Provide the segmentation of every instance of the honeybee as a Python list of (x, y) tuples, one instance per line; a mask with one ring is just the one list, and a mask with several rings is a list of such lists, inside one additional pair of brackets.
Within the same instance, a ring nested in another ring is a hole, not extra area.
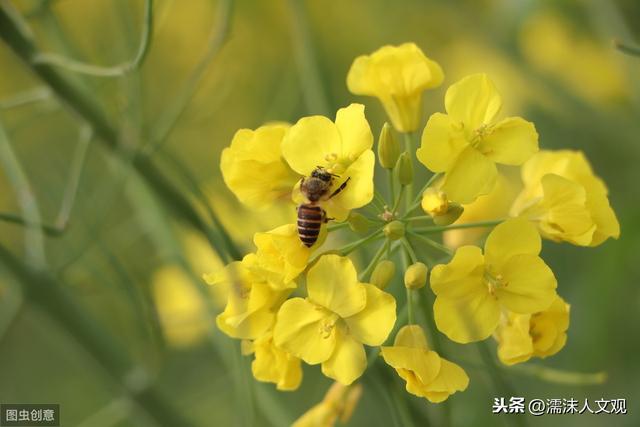
[(320, 201), (328, 200), (340, 193), (346, 186), (351, 177), (347, 178), (335, 191), (328, 195), (329, 191), (333, 184), (334, 179), (340, 176), (331, 173), (318, 165), (312, 172), (310, 177), (302, 177), (300, 185), (300, 190), (310, 203), (300, 204), (297, 209), (297, 225), (298, 235), (301, 241), (305, 246), (310, 247), (317, 241), (322, 223), (325, 223), (334, 218), (327, 218), (325, 210), (318, 205)]

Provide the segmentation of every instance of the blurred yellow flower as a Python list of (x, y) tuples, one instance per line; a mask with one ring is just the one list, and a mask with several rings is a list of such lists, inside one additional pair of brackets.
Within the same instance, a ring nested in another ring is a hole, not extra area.
[(321, 402), (314, 406), (293, 423), (291, 427), (333, 427), (338, 420), (344, 425), (348, 422), (362, 394), (362, 386), (358, 384), (347, 386), (334, 382)]
[(522, 169), (522, 179), (525, 187), (514, 203), (511, 213), (530, 219), (536, 223), (541, 234), (546, 238), (557, 241), (564, 241), (583, 246), (597, 246), (610, 237), (619, 238), (620, 227), (615, 214), (608, 201), (608, 189), (602, 180), (594, 174), (588, 161), (581, 151), (561, 150), (559, 151), (542, 151), (526, 162)]
[(428, 214), (433, 217), (445, 214), (449, 207), (447, 195), (441, 190), (433, 187), (428, 187), (424, 192), (422, 196), (421, 206), (424, 212)]
[(453, 202), (470, 203), (480, 195), (489, 193), (492, 189), (498, 174), (496, 164), (521, 165), (538, 150), (538, 135), (533, 124), (518, 117), (510, 117), (495, 123), (494, 120), (502, 105), (501, 98), (493, 84), (485, 74), (476, 74), (464, 78), (450, 87), (445, 95), (445, 107), (448, 114), (436, 113), (431, 116), (423, 132), (421, 146), (416, 153), (419, 161), (432, 171), (445, 173), (442, 189)]
[[(349, 178), (348, 186), (332, 199), (320, 202), (328, 216), (342, 222), (346, 219), (350, 211), (368, 204), (373, 199), (373, 178), (375, 158), (372, 148), (373, 136), (364, 114), (364, 106), (360, 104), (352, 104), (337, 111), (335, 123), (323, 116), (313, 116), (300, 119), (287, 133), (282, 143), (283, 156), (292, 168), (300, 175), (310, 176), (312, 171), (319, 166), (338, 176), (334, 181), (330, 194)], [(300, 191), (298, 182), (293, 199), (298, 203), (306, 202)]]
[(494, 336), (498, 343), (498, 357), (505, 365), (511, 365), (529, 360), (532, 356), (544, 358), (555, 354), (564, 347), (567, 337), (566, 332), (569, 326), (569, 318), (570, 306), (561, 297), (557, 296), (549, 308), (544, 311), (533, 314), (518, 314), (510, 312), (504, 314)]
[(426, 399), (436, 404), (445, 400), (452, 394), (458, 391), (463, 391), (468, 387), (469, 379), (464, 370), (458, 365), (440, 357), (437, 353), (429, 349), (424, 332), (419, 325), (406, 325), (398, 333), (392, 346), (382, 347), (381, 352), (386, 362), (395, 369), (399, 376), (405, 380), (407, 392)]
[(295, 224), (287, 224), (265, 233), (256, 233), (254, 236), (254, 243), (257, 247), (256, 256), (256, 266), (263, 271), (265, 277), (274, 289), (282, 289), (295, 287), (294, 280), (306, 267), (310, 255), (312, 250), (304, 245), (300, 240), (297, 233), (297, 228)]
[(510, 219), (496, 227), (488, 237), (485, 246), (484, 257), (480, 248), (473, 246), (464, 246), (457, 249), (452, 260), (447, 264), (434, 266), (431, 276), (431, 288), (437, 296), (434, 306), (434, 314), (437, 327), (453, 341), (464, 343), (485, 339), (495, 331), (503, 308), (521, 314), (529, 314), (543, 311), (549, 307), (556, 295), (555, 290), (557, 283), (552, 271), (538, 255), (541, 249), (541, 238), (533, 225), (523, 219)]
[(253, 341), (243, 341), (242, 350), (244, 355), (254, 353), (255, 357), (252, 363), (252, 371), (253, 375), (258, 381), (274, 383), (277, 389), (283, 391), (289, 391), (296, 390), (299, 386), (302, 380), (301, 360), (274, 345), (272, 332), (268, 332), (261, 337)]
[(164, 337), (170, 345), (177, 347), (187, 347), (199, 342), (205, 337), (211, 326), (211, 322), (205, 300), (206, 296), (201, 294), (196, 287), (198, 285), (177, 265), (167, 265), (158, 270), (152, 278), (152, 292)]
[(222, 270), (215, 273), (203, 276), (205, 280), (209, 285), (222, 286), (227, 296), (227, 304), (223, 312), (216, 317), (216, 323), (219, 329), (232, 338), (245, 339), (258, 339), (272, 328), (277, 310), (290, 293), (292, 289), (277, 290), (272, 287), (264, 276), (259, 274), (260, 269), (256, 267), (256, 254), (248, 254), (240, 261), (232, 262)]
[(280, 124), (263, 125), (256, 130), (244, 129), (238, 130), (234, 136), (230, 146), (222, 151), (220, 166), (225, 184), (236, 196), (243, 203), (253, 208), (264, 209), (278, 199), (285, 200), (290, 196), (292, 189), (299, 178), (282, 158), (281, 145), (284, 136), (290, 125)]
[(382, 344), (390, 332), (396, 320), (396, 306), (394, 298), (389, 294), (370, 284), (358, 282), (356, 271), (350, 259), (336, 255), (323, 255), (310, 270), (307, 275), (308, 299), (297, 298), (289, 299), (283, 304), (278, 313), (274, 333), (275, 344), (312, 365), (322, 363), (322, 372), (327, 376), (345, 385), (349, 385), (364, 373), (366, 366), (366, 357), (363, 344), (377, 346)]
[(413, 43), (406, 43), (398, 46), (384, 46), (371, 54), (357, 57), (354, 61), (347, 75), (347, 85), (350, 92), (357, 95), (375, 96), (380, 100), (395, 129), (401, 132), (412, 132), (418, 129), (421, 119), (422, 105), (422, 95), (425, 90), (437, 87), (442, 83), (444, 76), (443, 72), (439, 64), (425, 56), (421, 49)]

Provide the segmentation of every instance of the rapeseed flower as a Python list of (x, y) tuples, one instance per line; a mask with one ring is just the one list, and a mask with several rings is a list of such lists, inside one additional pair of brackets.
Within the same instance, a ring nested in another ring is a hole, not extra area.
[(283, 391), (289, 391), (296, 390), (299, 386), (302, 380), (302, 375), (301, 361), (297, 358), (274, 345), (272, 331), (269, 331), (259, 338), (253, 341), (243, 341), (242, 351), (244, 355), (254, 354), (254, 359), (251, 366), (253, 375), (258, 381), (274, 383), (277, 389)]
[(445, 106), (447, 114), (435, 113), (429, 119), (423, 133), (421, 146), (416, 152), (418, 160), (433, 172), (445, 173), (442, 188), (450, 200), (464, 204), (471, 202), (480, 195), (489, 193), (493, 187), (498, 174), (496, 164), (520, 165), (530, 158), (538, 149), (538, 135), (533, 124), (518, 117), (509, 117), (498, 122), (495, 119), (502, 105), (501, 98), (493, 84), (485, 74), (476, 74), (464, 78), (450, 87), (445, 95)]
[(541, 249), (541, 238), (533, 225), (523, 219), (510, 219), (496, 227), (487, 239), (484, 252), (476, 246), (464, 246), (457, 249), (450, 263), (434, 266), (431, 275), (431, 288), (437, 296), (434, 306), (434, 314), (437, 328), (454, 341), (464, 343), (485, 339), (493, 333), (497, 327), (502, 309), (506, 309), (520, 314), (532, 314), (547, 309), (555, 297), (556, 280), (551, 270), (538, 255)]
[(307, 298), (293, 298), (286, 301), (279, 310), (274, 330), (275, 344), (310, 364), (322, 364), (322, 372), (327, 376), (345, 385), (349, 385), (363, 373), (366, 367), (366, 358), (363, 344), (377, 346), (382, 344), (390, 332), (396, 320), (396, 306), (394, 298), (389, 294), (370, 284), (359, 282), (355, 268), (349, 259), (335, 255), (323, 255), (309, 270), (307, 276)]

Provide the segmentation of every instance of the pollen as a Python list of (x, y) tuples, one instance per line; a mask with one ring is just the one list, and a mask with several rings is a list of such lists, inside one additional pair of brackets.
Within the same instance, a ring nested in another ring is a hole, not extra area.
[(497, 289), (508, 286), (508, 283), (501, 274), (493, 274), (489, 268), (485, 269), (483, 279), (488, 288), (490, 294), (496, 298), (495, 293)]

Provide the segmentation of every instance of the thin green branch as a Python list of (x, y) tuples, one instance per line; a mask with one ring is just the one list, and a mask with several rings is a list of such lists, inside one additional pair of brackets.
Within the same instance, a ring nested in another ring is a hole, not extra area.
[(329, 232), (341, 229), (346, 228), (350, 225), (349, 224), (348, 222), (342, 222), (340, 223), (335, 223), (329, 224), (327, 225), (327, 229)]
[(412, 264), (418, 262), (418, 258), (413, 247), (412, 246), (409, 240), (405, 237), (402, 239), (402, 243), (409, 256), (410, 261), (411, 260)]
[(327, 116), (330, 112), (330, 106), (318, 67), (315, 50), (313, 45), (309, 23), (305, 8), (306, 6), (305, 2), (298, 0), (288, 0), (288, 6), (290, 11), (291, 23), (291, 29), (294, 54), (298, 69), (301, 87), (304, 99), (308, 112), (312, 114), (319, 114)]
[(626, 44), (619, 40), (615, 39), (614, 38), (613, 43), (615, 48), (619, 50), (619, 51), (628, 55), (639, 57), (640, 57), (640, 46), (631, 46)]
[(139, 68), (143, 63), (148, 53), (152, 41), (153, 25), (153, 12), (154, 0), (146, 0), (145, 4), (142, 33), (140, 42), (136, 54), (132, 60), (113, 66), (108, 67), (95, 65), (72, 59), (56, 53), (40, 52), (34, 52), (30, 59), (33, 64), (38, 65), (45, 64), (62, 68), (66, 70), (81, 74), (97, 77), (118, 77), (123, 76)]
[(388, 246), (390, 245), (390, 241), (386, 238), (385, 242), (380, 245), (374, 256), (371, 260), (367, 267), (364, 269), (360, 275), (359, 280), (362, 282), (368, 281), (367, 280), (379, 261), (387, 250)]
[(413, 229), (414, 232), (419, 233), (437, 233), (449, 230), (460, 229), (473, 228), (488, 227), (492, 227), (497, 225), (505, 221), (505, 219), (497, 219), (499, 220), (484, 221), (467, 223), (459, 224), (454, 224), (445, 226), (441, 226), (419, 227)]
[(209, 34), (207, 48), (203, 56), (194, 68), (188, 78), (184, 83), (177, 97), (167, 104), (167, 109), (161, 114), (154, 127), (155, 132), (150, 136), (150, 141), (143, 151), (147, 156), (151, 156), (164, 145), (184, 114), (205, 76), (210, 64), (217, 56), (228, 37), (233, 9), (233, 0), (219, 0), (216, 15), (216, 19)]
[(453, 255), (453, 250), (442, 244), (438, 242), (416, 233), (411, 231), (407, 232), (413, 237), (440, 251), (448, 255)]
[(42, 223), (38, 205), (27, 177), (18, 158), (17, 158), (1, 123), (0, 124), (0, 162), (8, 179), (12, 185), (16, 195), (18, 203), (23, 213), (26, 227), (24, 239), (25, 243), (26, 258), (30, 264), (35, 268), (44, 268), (46, 264), (44, 241), (40, 224)]
[(40, 87), (19, 93), (7, 98), (0, 100), (0, 110), (4, 110), (19, 107), (46, 100), (51, 99), (51, 91), (46, 87)]
[(383, 231), (384, 230), (380, 229), (373, 232), (367, 236), (357, 241), (344, 246), (336, 250), (338, 252), (343, 256), (345, 256), (352, 252), (358, 248), (372, 241), (373, 241), (382, 236)]
[(557, 384), (582, 386), (583, 385), (596, 385), (603, 384), (607, 379), (607, 373), (603, 371), (594, 373), (584, 373), (561, 370), (534, 364), (527, 364), (523, 365), (516, 365), (505, 368), (505, 371), (513, 371), (513, 373), (534, 377), (544, 381)]

